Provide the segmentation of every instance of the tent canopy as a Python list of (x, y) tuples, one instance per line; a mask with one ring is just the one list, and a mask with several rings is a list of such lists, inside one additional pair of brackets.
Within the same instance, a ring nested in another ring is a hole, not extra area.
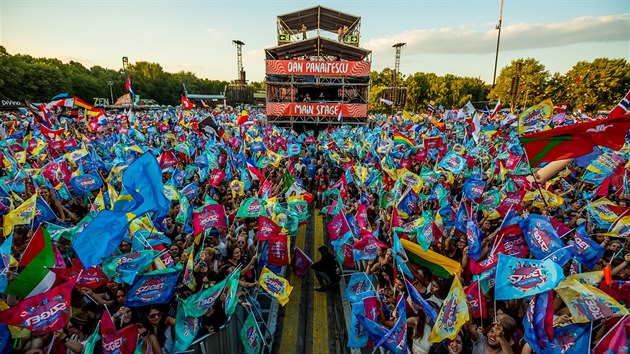
[(306, 26), (308, 31), (319, 29), (335, 33), (337, 33), (338, 28), (346, 26), (350, 28), (359, 23), (361, 17), (358, 17), (320, 6), (317, 6), (312, 8), (301, 10), (291, 13), (279, 16), (278, 15), (278, 20), (284, 27), (290, 29), (293, 33), (301, 32), (302, 24)]

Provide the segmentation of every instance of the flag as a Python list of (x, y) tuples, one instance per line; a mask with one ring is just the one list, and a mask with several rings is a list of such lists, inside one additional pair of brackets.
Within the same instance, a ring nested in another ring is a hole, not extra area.
[(498, 101), (490, 116), (489, 117), (490, 120), (492, 120), (496, 114), (500, 111), (502, 106), (501, 101), (502, 100), (498, 100)]
[(530, 163), (532, 167), (544, 162), (549, 162), (559, 160), (579, 157), (591, 153), (595, 146), (604, 146), (616, 151), (622, 148), (625, 142), (625, 137), (630, 129), (630, 114), (620, 116), (584, 122), (552, 129), (535, 133), (527, 134), (519, 138), (527, 154)]
[(482, 235), (481, 231), (478, 227), (473, 217), (469, 217), (467, 221), (466, 234), (467, 241), (468, 247), (468, 254), (473, 260), (478, 261), (481, 256), (482, 251), (481, 242)]
[(270, 183), (266, 178), (263, 183), (262, 183), (258, 193), (259, 197), (263, 199), (267, 199), (271, 196), (272, 188), (272, 187)]
[(382, 243), (376, 238), (372, 235), (368, 233), (369, 234), (362, 234), (361, 239), (355, 242), (352, 246), (353, 254), (353, 258), (355, 261), (366, 260), (370, 260), (376, 258), (378, 255), (378, 248), (387, 248), (387, 246)]
[(253, 180), (263, 180), (264, 178), (263, 174), (254, 166), (254, 164), (249, 161), (246, 161), (248, 171), (250, 175)]
[(404, 145), (413, 148), (417, 147), (416, 146), (415, 142), (404, 134), (395, 131), (394, 136), (394, 143), (397, 144)]
[(177, 301), (178, 305), (177, 309), (175, 325), (175, 343), (173, 348), (173, 352), (186, 352), (194, 340), (199, 330), (202, 326), (202, 322), (199, 318), (186, 316), (184, 308), (184, 300), (178, 298)]
[(470, 318), (466, 296), (458, 277), (454, 277), (450, 290), (444, 301), (432, 330), (428, 339), (432, 343), (440, 342), (446, 339), (454, 339), (457, 335), (460, 329)]
[(93, 108), (93, 106), (89, 104), (80, 98), (76, 96), (74, 96), (74, 100), (73, 102), (75, 106), (83, 108), (87, 110), (89, 110)]
[(387, 106), (391, 106), (394, 102), (383, 98), (380, 98), (380, 102), (386, 104)]
[(461, 173), (466, 166), (466, 160), (461, 156), (451, 151), (449, 151), (439, 163), (438, 166), (445, 170), (450, 171), (455, 174)]
[[(594, 354), (628, 354), (628, 335), (630, 332), (630, 317), (622, 319), (598, 342), (593, 351)], [(590, 349), (589, 343), (586, 341), (587, 348)], [(591, 331), (592, 333), (592, 326)]]
[(470, 305), (471, 314), (473, 318), (485, 318), (487, 315), (486, 304), (484, 296), (482, 294), (479, 281), (475, 281), (467, 286), (464, 290), (466, 297), (467, 301)]
[(261, 272), (261, 274), (258, 282), (262, 288), (275, 298), (284, 307), (289, 300), (289, 296), (291, 293), (293, 288), (286, 279), (280, 277), (276, 275), (265, 266), (264, 266)]
[(537, 260), (512, 257), (503, 254), (499, 254), (496, 269), (495, 292), (495, 299), (502, 300), (519, 299), (551, 290), (557, 286), (564, 277), (563, 271), (561, 267), (550, 259), (542, 261)]
[(132, 88), (131, 84), (131, 80), (129, 74), (125, 83), (125, 87), (126, 89), (130, 94), (133, 97), (135, 94)]
[(143, 273), (146, 268), (152, 263), (154, 259), (158, 257), (159, 251), (150, 249), (152, 250), (146, 250), (128, 253), (119, 256), (107, 257), (103, 258), (102, 265), (102, 271), (108, 278), (120, 283), (125, 283), (130, 285), (134, 284), (137, 275)]
[(279, 267), (290, 264), (289, 245), (289, 235), (280, 233), (281, 234), (271, 234), (269, 237), (267, 259), (267, 264), (275, 267)]
[(94, 172), (95, 173), (89, 173), (73, 177), (70, 180), (70, 184), (76, 193), (80, 195), (83, 195), (89, 191), (92, 191), (98, 189), (103, 185), (103, 181), (99, 174)]
[(19, 206), (5, 215), (4, 214), (3, 221), (3, 234), (7, 235), (11, 234), (14, 226), (17, 225), (23, 225), (30, 224), (31, 220), (34, 218), (36, 210), (37, 194), (35, 194)]
[(60, 285), (52, 289), (21, 301), (16, 305), (4, 311), (0, 312), (0, 323), (27, 329), (33, 332), (42, 333), (48, 333), (63, 328), (68, 324), (69, 317), (71, 293), (75, 284), (73, 280)]
[(195, 317), (200, 317), (206, 314), (207, 310), (213, 307), (216, 302), (224, 291), (227, 281), (230, 277), (228, 275), (225, 279), (211, 287), (195, 293), (184, 300), (183, 301), (183, 308), (186, 316)]
[(454, 274), (461, 275), (462, 268), (460, 263), (444, 256), (431, 250), (424, 251), (421, 246), (405, 239), (399, 239), (406, 252), (407, 257), (412, 263), (429, 269), (431, 274), (445, 278), (452, 278)]
[(371, 276), (369, 276), (364, 272), (357, 272), (352, 274), (346, 286), (346, 290), (344, 296), (350, 303), (354, 303), (358, 301), (358, 295), (371, 290), (375, 290), (372, 283)]
[(194, 104), (186, 97), (187, 96), (181, 95), (181, 100), (182, 108), (186, 110), (190, 110), (194, 108)]
[(561, 197), (553, 193), (541, 188), (542, 189), (531, 190), (533, 191), (527, 191), (524, 196), (523, 201), (532, 201), (532, 205), (537, 208), (545, 208), (547, 205), (553, 207), (557, 207), (561, 206), (564, 202), (564, 198)]
[(589, 334), (591, 331), (591, 324), (571, 324), (567, 326), (559, 327), (554, 328), (553, 337), (560, 348), (562, 354), (579, 354), (588, 352), (590, 348), (590, 338)]
[(396, 304), (396, 310), (398, 317), (395, 322), (393, 327), (389, 329), (361, 315), (357, 316), (359, 320), (372, 340), (373, 340), (380, 346), (390, 351), (395, 354), (403, 354), (407, 353), (407, 348), (406, 337), (407, 333), (406, 322), (405, 301), (401, 296)]
[(259, 218), (258, 228), (257, 241), (265, 241), (269, 240), (270, 236), (278, 234), (281, 232), (281, 227), (277, 225), (274, 221), (269, 218), (265, 216), (261, 215)]
[(174, 290), (177, 283), (178, 276), (182, 269), (181, 263), (177, 263), (176, 267), (161, 269), (157, 270), (137, 276), (129, 290), (126, 299), (125, 306), (134, 307), (147, 305), (168, 303), (173, 295)]
[(37, 229), (41, 225), (46, 222), (53, 220), (57, 218), (54, 212), (42, 197), (37, 197), (36, 208), (34, 219), (32, 220), (31, 227), (33, 229)]
[(225, 207), (220, 204), (214, 204), (210, 205), (205, 205), (201, 210), (197, 210), (193, 212), (193, 226), (194, 234), (197, 235), (201, 234), (204, 231), (211, 228), (227, 228), (226, 216), (225, 211)]
[(138, 328), (137, 324), (131, 324), (117, 331), (107, 308), (103, 313), (100, 326), (102, 339), (102, 348), (104, 354), (134, 354), (136, 347), (138, 335)]
[(464, 184), (462, 189), (464, 196), (470, 200), (478, 203), (482, 200), (483, 194), (486, 186), (486, 182), (481, 180), (478, 176), (474, 175), (467, 178)]
[(226, 279), (226, 288), (224, 306), (224, 311), (228, 317), (234, 314), (238, 301), (237, 292), (239, 285), (241, 266), (239, 265)]
[(369, 339), (368, 335), (365, 330), (363, 326), (359, 321), (357, 317), (366, 315), (365, 305), (364, 307), (363, 301), (351, 304), (351, 313), (350, 324), (348, 330), (348, 339), (347, 346), (350, 348), (362, 348), (368, 345)]
[(612, 297), (601, 290), (587, 284), (583, 284), (575, 279), (567, 279), (559, 284), (555, 289), (558, 294), (566, 304), (573, 318), (576, 323), (585, 323), (611, 317), (616, 317), (623, 316), (628, 314), (628, 310)]
[(600, 258), (605, 253), (605, 248), (590, 238), (586, 229), (587, 222), (584, 222), (577, 227), (573, 240), (574, 242), (574, 247), (577, 251), (575, 255), (576, 259), (581, 263), (592, 269)]
[(40, 227), (35, 233), (26, 248), (18, 265), (24, 268), (13, 281), (9, 284), (4, 293), (10, 295), (14, 295), (22, 299), (31, 297), (42, 293), (52, 288), (55, 282), (56, 277), (54, 273), (47, 269), (55, 266), (55, 258), (53, 250), (51, 238), (46, 230)]
[(310, 266), (313, 262), (300, 248), (296, 246), (294, 250), (293, 260), (292, 263), (292, 267), (294, 271), (298, 276), (303, 277), (307, 274)]
[(609, 112), (608, 116), (612, 118), (615, 118), (624, 115), (628, 110), (630, 106), (630, 90), (615, 107)]
[(166, 213), (170, 210), (170, 202), (165, 196), (162, 181), (162, 171), (155, 157), (149, 153), (145, 153), (130, 164), (125, 170), (122, 177), (123, 191), (114, 206), (114, 210), (102, 210), (75, 239), (73, 246), (75, 251), (85, 267), (102, 263), (102, 258), (112, 254), (120, 244), (129, 225), (132, 220), (149, 212)]
[(263, 339), (258, 327), (256, 320), (252, 312), (249, 312), (247, 317), (239, 333), (239, 336), (243, 345), (246, 354), (259, 354), (263, 346)]
[(553, 325), (553, 291), (547, 291), (547, 292), (534, 295), (530, 301), (523, 321), (524, 327), (524, 339), (532, 348), (535, 353), (548, 354), (553, 354), (557, 353), (558, 345), (554, 340)]
[(527, 109), (519, 116), (518, 123), (518, 135), (526, 133), (531, 130), (535, 129), (536, 125), (540, 123), (545, 121), (550, 118), (554, 108), (553, 104), (551, 100), (548, 99)]
[(427, 318), (429, 318), (431, 324), (434, 324), (437, 320), (438, 313), (437, 313), (436, 309), (427, 302), (407, 279), (405, 279), (405, 284), (406, 284), (409, 297), (414, 304), (419, 306), (424, 312)]
[(237, 212), (236, 217), (240, 218), (257, 217), (261, 214), (265, 214), (264, 207), (264, 203), (261, 199), (257, 198), (246, 198), (241, 204)]
[(549, 255), (565, 246), (547, 217), (530, 213), (526, 219), (521, 219), (518, 223), (524, 234), (530, 250), (533, 256), (538, 259), (543, 259)]
[(478, 145), (479, 141), (479, 135), (481, 131), (481, 124), (479, 116), (475, 111), (475, 113), (472, 120), (472, 135), (474, 140)]

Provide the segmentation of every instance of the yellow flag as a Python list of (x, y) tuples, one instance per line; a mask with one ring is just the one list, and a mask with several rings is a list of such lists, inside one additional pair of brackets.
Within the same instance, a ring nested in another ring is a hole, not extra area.
[(267, 157), (271, 160), (271, 164), (275, 167), (278, 168), (280, 163), (282, 159), (282, 155), (281, 155), (270, 150), (267, 150)]
[(589, 203), (589, 211), (597, 215), (597, 217), (607, 223), (613, 223), (619, 216), (607, 206), (618, 206), (606, 198), (602, 198), (595, 201)]
[[(554, 207), (558, 207), (564, 203), (564, 199), (561, 197), (546, 190), (542, 189), (537, 189), (532, 191), (528, 191), (525, 195), (523, 201), (533, 201), (532, 204), (534, 207), (541, 208), (545, 207), (545, 203), (543, 200), (543, 196), (546, 201), (546, 204)], [(542, 197), (540, 196), (542, 192)]]
[(445, 299), (429, 337), (429, 341), (435, 343), (443, 341), (445, 339), (454, 339), (458, 334), (460, 329), (470, 318), (466, 297), (462, 286), (458, 277), (454, 277), (449, 293)]
[(552, 101), (548, 99), (536, 105), (531, 107), (525, 111), (519, 116), (518, 123), (518, 134), (522, 134), (528, 131), (533, 129), (538, 122), (542, 120), (543, 121), (550, 118), (554, 108)]
[(621, 237), (625, 238), (629, 236), (630, 236), (630, 216), (624, 216), (617, 220), (612, 229), (611, 231), (606, 234), (609, 236)]
[(8, 235), (11, 234), (15, 225), (24, 225), (29, 224), (35, 215), (36, 208), (37, 194), (34, 195), (15, 209), (11, 211), (4, 216), (3, 223), (4, 235)]
[(407, 171), (401, 176), (402, 180), (403, 183), (412, 188), (412, 189), (415, 193), (419, 193), (423, 186), (423, 182), (421, 178), (417, 175), (411, 171)]
[(623, 316), (628, 314), (628, 310), (609, 295), (599, 289), (587, 284), (582, 284), (576, 279), (565, 279), (555, 289), (558, 294), (566, 304), (573, 318), (576, 323), (586, 323), (605, 318)]
[(259, 283), (262, 288), (275, 298), (277, 299), (281, 306), (285, 306), (288, 301), (293, 288), (286, 279), (280, 277), (276, 275), (265, 266), (264, 265), (259, 279)]
[(354, 168), (354, 171), (357, 178), (361, 183), (362, 186), (365, 182), (368, 176), (369, 172), (367, 168), (360, 165), (356, 165)]
[(234, 198), (238, 195), (240, 196), (244, 195), (244, 183), (238, 180), (234, 180), (230, 182), (230, 186), (232, 194), (233, 199)]
[(598, 271), (594, 271), (583, 273), (574, 274), (567, 276), (565, 280), (558, 285), (561, 285), (566, 281), (576, 280), (583, 284), (591, 285), (597, 287), (603, 278), (604, 274), (603, 269)]

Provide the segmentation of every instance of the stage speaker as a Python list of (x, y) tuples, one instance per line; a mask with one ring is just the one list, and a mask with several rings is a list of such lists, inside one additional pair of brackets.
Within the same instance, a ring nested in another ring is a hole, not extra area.
[(278, 34), (278, 43), (287, 43), (291, 42), (291, 38), (290, 35), (286, 34)]

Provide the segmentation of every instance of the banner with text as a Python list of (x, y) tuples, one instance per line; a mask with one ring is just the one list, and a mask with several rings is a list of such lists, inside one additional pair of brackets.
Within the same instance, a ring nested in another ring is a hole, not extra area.
[(341, 110), (341, 117), (367, 117), (367, 104), (348, 104), (326, 103), (295, 103), (289, 102), (283, 103), (271, 102), (267, 102), (266, 107), (266, 112), (268, 116), (308, 116), (331, 117), (338, 117)]
[(266, 60), (266, 74), (277, 75), (306, 75), (339, 76), (370, 76), (371, 62), (355, 61), (319, 61), (297, 60)]

